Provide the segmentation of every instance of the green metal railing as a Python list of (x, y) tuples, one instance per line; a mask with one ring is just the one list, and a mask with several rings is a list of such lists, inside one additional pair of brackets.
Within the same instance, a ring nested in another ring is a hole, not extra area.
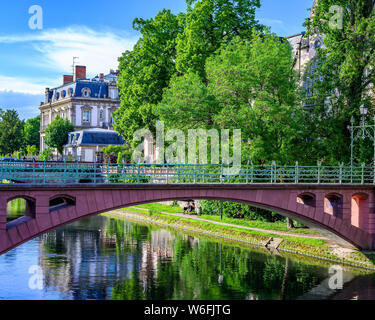
[[(169, 164), (162, 165), (140, 164), (85, 163), (81, 162), (40, 162), (0, 161), (0, 180), (2, 184), (8, 183), (57, 184), (93, 183), (217, 183), (244, 183), (248, 184), (259, 183), (288, 184), (375, 184), (375, 167), (364, 165), (351, 167), (342, 164), (338, 166), (324, 166), (320, 163), (316, 166), (301, 166), (297, 163), (293, 166), (280, 166), (275, 163), (268, 165), (255, 165), (251, 163), (239, 166), (221, 165), (199, 165), (179, 164), (175, 165)], [(234, 168), (235, 174), (231, 175), (224, 175), (227, 168)]]

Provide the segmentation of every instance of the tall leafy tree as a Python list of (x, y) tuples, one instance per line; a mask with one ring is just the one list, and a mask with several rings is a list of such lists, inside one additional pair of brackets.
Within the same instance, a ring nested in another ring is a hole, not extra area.
[(260, 7), (260, 0), (188, 0), (188, 12), (186, 18), (186, 26), (182, 34), (178, 35), (177, 48), (177, 59), (176, 61), (178, 72), (185, 73), (190, 71), (198, 73), (201, 77), (205, 78), (205, 72), (204, 68), (206, 59), (224, 44), (229, 42), (236, 36), (247, 40), (251, 35), (252, 29), (259, 26), (255, 18), (255, 9)]
[(63, 152), (63, 147), (66, 143), (68, 138), (68, 134), (73, 131), (74, 131), (74, 127), (72, 123), (67, 119), (63, 119), (57, 115), (55, 119), (48, 125), (45, 131), (45, 141), (46, 145), (52, 148), (56, 148), (61, 155)]
[(24, 146), (23, 135), (24, 125), (24, 121), (21, 121), (19, 118), (18, 112), (14, 110), (8, 110), (4, 111), (0, 109), (0, 153), (5, 155), (6, 154), (11, 154), (16, 151), (18, 151)]
[(206, 85), (198, 74), (190, 72), (181, 76), (177, 76), (173, 78), (169, 87), (165, 91), (162, 102), (157, 106), (157, 113), (165, 123), (167, 128), (192, 129), (206, 128), (209, 129), (215, 127), (215, 119), (220, 109), (220, 107), (217, 102), (215, 96), (210, 93)]
[(142, 128), (148, 128), (152, 130), (155, 125), (155, 120), (154, 109), (156, 104), (159, 103), (162, 97), (163, 90), (168, 84), (175, 71), (176, 49), (176, 39), (178, 34), (182, 32), (184, 25), (184, 14), (174, 15), (168, 10), (164, 10), (157, 14), (155, 18), (146, 20), (140, 19), (135, 19), (133, 25), (134, 29), (140, 32), (142, 36), (132, 51), (126, 51), (119, 59), (120, 64), (119, 68), (121, 72), (118, 83), (121, 96), (121, 106), (115, 116), (115, 130), (121, 134), (127, 141), (131, 142), (135, 131)]
[(236, 38), (207, 60), (205, 70), (208, 78), (205, 82), (195, 73), (190, 72), (180, 77), (174, 78), (169, 88), (165, 90), (163, 100), (158, 106), (159, 115), (169, 126), (173, 125), (182, 129), (190, 127), (241, 129), (243, 142), (242, 155), (243, 160), (252, 160), (258, 162), (278, 161), (283, 163), (297, 161), (309, 161), (306, 152), (306, 139), (309, 133), (304, 131), (305, 113), (299, 105), (297, 91), (297, 78), (293, 68), (293, 60), (290, 46), (279, 38), (272, 35), (266, 35), (255, 33), (249, 41)]
[[(314, 95), (312, 99), (316, 106), (315, 110), (316, 114), (315, 121), (317, 130), (315, 136), (320, 138), (324, 158), (331, 162), (344, 161), (349, 161), (350, 148), (342, 148), (343, 144), (350, 146), (349, 131), (346, 129), (352, 115), (358, 120), (359, 114), (359, 107), (363, 102), (370, 106), (375, 106), (373, 90), (375, 81), (375, 0), (318, 0), (314, 9), (314, 16), (307, 24), (310, 36), (314, 37), (318, 34), (324, 38), (324, 46), (318, 49), (314, 72), (311, 77), (314, 82)], [(370, 160), (366, 154), (362, 154), (360, 161)], [(374, 108), (370, 111), (374, 115)]]
[(24, 131), (24, 142), (25, 146), (36, 146), (39, 150), (40, 144), (40, 116), (37, 116), (37, 117), (27, 120), (25, 124)]

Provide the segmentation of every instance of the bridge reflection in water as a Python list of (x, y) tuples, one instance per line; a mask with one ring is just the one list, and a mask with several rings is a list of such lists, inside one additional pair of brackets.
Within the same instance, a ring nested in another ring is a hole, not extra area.
[[(59, 228), (0, 257), (0, 269), (9, 268), (20, 261), (30, 261), (28, 255), (36, 255), (44, 274), (44, 289), (40, 293), (30, 290), (23, 293), (23, 298), (32, 299), (38, 294), (38, 298), (48, 297), (54, 299), (139, 299), (252, 299), (260, 300), (283, 299), (287, 300), (302, 299), (336, 299), (342, 297), (352, 299), (358, 294), (360, 298), (372, 296), (364, 296), (351, 287), (357, 280), (359, 289), (363, 280), (374, 288), (371, 276), (357, 277), (348, 270), (345, 271), (345, 282), (343, 291), (333, 291), (328, 288), (326, 281), (329, 275), (328, 267), (304, 258), (298, 259), (271, 255), (268, 251), (261, 248), (242, 248), (163, 229), (100, 216), (84, 219), (71, 225)], [(0, 272), (0, 296), (5, 297), (18, 291), (15, 278), (22, 278), (21, 286), (28, 282), (28, 272), (10, 273)], [(13, 289), (6, 291), (7, 286)], [(38, 250), (35, 254), (34, 247)]]

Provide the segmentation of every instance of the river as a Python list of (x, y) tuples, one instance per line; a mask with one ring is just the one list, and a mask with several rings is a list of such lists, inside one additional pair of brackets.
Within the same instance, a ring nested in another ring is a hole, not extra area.
[(97, 216), (88, 219), (84, 219), (53, 231), (26, 243), (0, 257), (0, 299), (20, 299), (25, 300), (43, 299), (64, 300), (87, 299), (101, 300), (114, 299), (128, 300), (139, 299), (219, 300), (224, 299), (274, 300), (279, 299), (291, 300), (302, 299), (375, 299), (375, 277), (371, 275), (362, 275), (352, 270), (343, 271), (344, 286), (342, 290), (333, 290), (329, 288), (329, 265), (317, 261), (294, 257), (284, 257), (270, 253), (261, 248), (245, 248), (235, 244), (229, 244), (195, 235), (189, 235), (164, 228), (119, 219)]

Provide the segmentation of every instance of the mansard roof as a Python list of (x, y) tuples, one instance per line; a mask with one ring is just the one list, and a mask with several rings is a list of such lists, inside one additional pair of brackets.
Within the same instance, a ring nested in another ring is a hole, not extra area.
[(69, 133), (68, 141), (66, 145), (67, 147), (71, 146), (90, 145), (124, 145), (124, 140), (116, 131), (97, 128), (93, 128), (91, 129), (87, 129), (76, 131)]
[[(108, 74), (102, 79), (98, 76), (91, 79), (83, 79), (77, 80), (49, 90), (48, 95), (49, 101), (55, 102), (70, 96), (74, 97), (78, 97), (104, 99), (109, 98), (109, 87), (117, 85), (117, 74)], [(84, 94), (87, 90), (87, 95)]]

